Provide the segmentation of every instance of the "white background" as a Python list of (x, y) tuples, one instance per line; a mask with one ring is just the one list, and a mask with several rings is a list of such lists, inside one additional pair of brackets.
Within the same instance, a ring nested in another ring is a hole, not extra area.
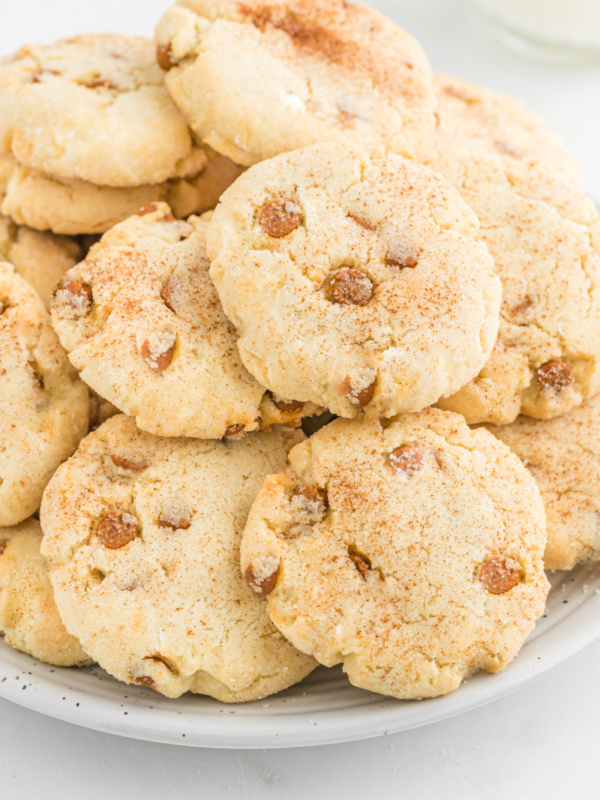
[[(512, 696), (458, 718), (414, 731), (369, 741), (325, 747), (272, 751), (213, 751), (137, 742), (77, 728), (0, 700), (0, 797), (4, 800), (30, 800), (39, 796), (47, 800), (123, 800), (187, 800), (191, 798), (244, 798), (376, 800), (403, 798), (426, 800), (436, 797), (487, 800), (516, 797), (520, 800), (557, 799), (581, 800), (600, 797), (598, 746), (600, 739), (599, 671), (600, 642), (532, 686)], [(588, 190), (600, 197), (600, 69), (545, 67), (520, 59), (497, 44), (466, 0), (372, 0), (372, 4), (394, 17), (421, 39), (435, 70), (458, 74), (520, 97), (560, 131), (583, 166)], [(0, 53), (8, 53), (27, 41), (43, 41), (87, 31), (149, 34), (169, 0), (0, 0)]]

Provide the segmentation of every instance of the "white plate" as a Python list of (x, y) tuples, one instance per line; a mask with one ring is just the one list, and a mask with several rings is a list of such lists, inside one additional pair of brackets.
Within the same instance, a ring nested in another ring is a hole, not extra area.
[(164, 698), (149, 690), (119, 683), (98, 668), (78, 669), (51, 668), (0, 643), (0, 696), (50, 716), (98, 730), (146, 740), (195, 746), (230, 748), (263, 748), (314, 745), (363, 739), (417, 727), (447, 718), (489, 702), (527, 684), (577, 652), (600, 636), (600, 566), (585, 566), (571, 573), (557, 573), (551, 578), (553, 586), (545, 615), (514, 662), (498, 675), (481, 674), (471, 678), (457, 691), (444, 697), (423, 701), (397, 701), (351, 687), (339, 668), (331, 670), (320, 668), (299, 685), (264, 701), (235, 706), (225, 705), (204, 697), (187, 695), (175, 701)]

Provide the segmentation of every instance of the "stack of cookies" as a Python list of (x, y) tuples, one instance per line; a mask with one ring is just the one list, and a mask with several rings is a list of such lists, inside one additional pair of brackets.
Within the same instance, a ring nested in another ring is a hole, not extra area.
[(0, 624), (8, 644), (56, 665), (98, 664), (118, 679), (174, 698), (189, 690), (231, 703), (262, 698), (298, 682), (317, 666), (342, 664), (353, 685), (398, 698), (426, 698), (448, 693), (475, 671), (499, 672), (516, 655), (544, 609), (549, 586), (544, 569), (569, 569), (600, 556), (600, 215), (583, 190), (579, 171), (558, 136), (518, 102), (454, 78), (433, 75), (419, 44), (397, 25), (369, 8), (339, 0), (178, 0), (156, 27), (156, 43), (119, 36), (82, 36), (47, 46), (27, 46), (0, 63), (0, 350)]

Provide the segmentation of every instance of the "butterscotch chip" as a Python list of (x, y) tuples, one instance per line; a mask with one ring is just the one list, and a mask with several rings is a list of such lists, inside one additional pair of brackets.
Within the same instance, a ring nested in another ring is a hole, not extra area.
[(503, 594), (507, 592), (519, 583), (521, 568), (519, 563), (512, 559), (502, 556), (497, 556), (488, 559), (483, 562), (479, 575), (479, 579), (483, 587), (492, 594)]
[(390, 465), (394, 473), (403, 473), (409, 478), (413, 476), (423, 468), (425, 464), (425, 455), (422, 449), (415, 445), (404, 445), (390, 452), (389, 459)]
[(170, 332), (156, 335), (151, 339), (145, 339), (142, 343), (140, 350), (140, 355), (152, 369), (159, 371), (163, 371), (167, 369), (171, 363), (174, 352), (175, 335)]
[(386, 262), (387, 266), (400, 269), (409, 268), (411, 269), (417, 266), (418, 262), (418, 254), (407, 247), (400, 245), (395, 245), (388, 250), (386, 256)]
[(349, 550), (348, 555), (363, 579), (366, 580), (369, 572), (371, 569), (371, 565), (370, 561), (364, 556), (355, 551)]
[(137, 521), (133, 516), (125, 512), (119, 511), (107, 512), (100, 517), (96, 530), (96, 538), (106, 547), (113, 549), (118, 549), (125, 546), (135, 538), (137, 531)]
[(110, 455), (112, 462), (118, 467), (136, 472), (142, 471), (146, 468), (146, 464), (135, 461), (122, 456), (116, 453), (111, 452)]
[[(467, 676), (480, 669), (496, 672), (505, 667), (518, 652), (544, 608), (549, 586), (544, 570), (545, 522), (543, 504), (534, 479), (508, 447), (481, 428), (471, 430), (459, 415), (428, 408), (418, 414), (403, 414), (382, 423), (376, 419), (335, 420), (289, 451), (287, 471), (266, 477), (249, 513), (241, 545), (241, 569), (260, 581), (277, 571), (276, 589), (267, 595), (267, 611), (287, 640), (329, 667), (341, 663), (351, 682), (361, 688), (404, 699), (433, 697), (456, 689)], [(443, 452), (444, 469), (429, 469), (421, 480), (399, 480), (390, 473), (389, 454), (404, 447), (406, 442), (417, 442), (424, 453)], [(317, 483), (327, 488), (328, 513), (308, 527), (290, 502), (300, 474), (310, 487)], [(493, 554), (510, 553), (511, 559)], [(508, 591), (518, 581), (518, 589)]]
[(117, 89), (116, 84), (106, 77), (99, 76), (94, 78), (85, 84), (89, 88), (107, 88), (112, 90)]
[(133, 675), (131, 679), (133, 683), (150, 688), (155, 688), (155, 682), (151, 677), (147, 676), (136, 676), (135, 678)]
[(8, 539), (1, 539), (0, 542), (0, 554), (1, 556), (4, 552), (9, 541)]
[(354, 405), (363, 408), (369, 404), (373, 397), (375, 389), (375, 381), (362, 388), (358, 388), (354, 386), (350, 377), (347, 375), (343, 382), (343, 389), (344, 393)]
[[(203, 441), (182, 437), (159, 437), (140, 431), (131, 417), (114, 416), (85, 438), (75, 455), (59, 467), (45, 493), (41, 517), (45, 532), (44, 553), (51, 567), (56, 603), (66, 624), (98, 664), (120, 680), (132, 682), (132, 676), (151, 679), (157, 692), (175, 698), (190, 690), (228, 702), (252, 701), (282, 690), (302, 679), (317, 663), (288, 644), (268, 618), (264, 594), (272, 589), (277, 561), (255, 561), (252, 587), (248, 586), (240, 568), (239, 553), (242, 529), (252, 502), (266, 475), (283, 470), (289, 446), (305, 437), (279, 428), (270, 432), (251, 433), (241, 441)], [(147, 471), (128, 473), (115, 470), (109, 460), (112, 453), (132, 454), (147, 465)], [(122, 550), (103, 547), (99, 537), (106, 528), (113, 548), (130, 540)], [(90, 530), (90, 520), (98, 517), (98, 509), (106, 510), (98, 531)], [(122, 509), (135, 508), (135, 520)]]
[(60, 282), (55, 293), (55, 301), (63, 306), (63, 310), (73, 318), (78, 318), (84, 316), (89, 313), (93, 300), (92, 288), (80, 280), (68, 279)]
[[(241, 359), (258, 381), (278, 397), (309, 400), (343, 417), (355, 417), (368, 405), (366, 414), (383, 418), (422, 408), (459, 389), (484, 366), (497, 334), (501, 287), (488, 252), (478, 238), (476, 217), (447, 182), (414, 161), (391, 155), (371, 159), (360, 151), (324, 143), (287, 153), (249, 168), (223, 196), (212, 217), (207, 238), (212, 276), (225, 312), (236, 328)], [(271, 196), (293, 197), (303, 213), (303, 228), (273, 244), (266, 241), (262, 225), (255, 224), (257, 207)], [(405, 267), (418, 255), (417, 269), (391, 268), (387, 260), (395, 242), (406, 244), (401, 256)], [(369, 229), (357, 223), (355, 218), (373, 220)]]
[(171, 528), (173, 530), (187, 530), (190, 526), (190, 522), (189, 515), (182, 505), (177, 503), (171, 503), (162, 510), (159, 519), (159, 526)]
[(257, 592), (265, 596), (271, 593), (275, 587), (277, 580), (278, 574), (277, 570), (266, 577), (259, 579), (255, 575), (253, 566), (249, 565), (244, 572), (245, 582)]
[(143, 206), (136, 212), (136, 216), (142, 217), (155, 212), (159, 209), (156, 203), (151, 203)]
[(540, 391), (550, 391), (558, 394), (572, 386), (574, 382), (574, 377), (572, 369), (568, 364), (558, 361), (551, 361), (543, 365), (537, 370), (536, 375), (537, 381)]
[(300, 222), (300, 210), (296, 204), (286, 200), (282, 199), (270, 203), (263, 207), (260, 215), (259, 222), (263, 230), (270, 236), (276, 238), (281, 238), (287, 236), (299, 226)]
[(347, 267), (344, 267), (336, 272), (331, 279), (329, 283), (329, 287), (332, 295), (339, 304), (366, 306), (373, 295), (373, 283), (368, 277), (358, 270)]
[(172, 311), (176, 314), (176, 307), (175, 309), (176, 301), (176, 293), (173, 283), (170, 278), (164, 285), (161, 290), (160, 295), (166, 306)]
[(242, 439), (246, 434), (246, 426), (243, 424), (235, 424), (228, 427), (224, 433), (224, 437), (230, 439)]
[(321, 521), (328, 509), (328, 501), (326, 491), (312, 486), (307, 486), (294, 489), (291, 500), (292, 513), (302, 521), (313, 523)]
[(171, 69), (176, 63), (172, 57), (172, 47), (170, 43), (163, 45), (158, 44), (156, 48), (156, 58), (159, 66), (162, 70), (167, 71)]
[(273, 397), (273, 402), (277, 409), (281, 411), (286, 414), (291, 414), (302, 410), (304, 405), (302, 402), (298, 401), (278, 400)]

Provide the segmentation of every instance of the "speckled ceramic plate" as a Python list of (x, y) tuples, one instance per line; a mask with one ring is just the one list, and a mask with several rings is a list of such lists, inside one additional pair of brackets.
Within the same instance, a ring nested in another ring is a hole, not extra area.
[(51, 668), (0, 643), (0, 696), (53, 717), (102, 731), (146, 740), (195, 746), (230, 748), (257, 748), (303, 746), (357, 740), (414, 728), (444, 719), (482, 705), (528, 684), (571, 656), (600, 636), (600, 565), (581, 567), (571, 573), (557, 573), (551, 578), (553, 586), (545, 615), (519, 655), (507, 669), (496, 675), (481, 674), (470, 678), (457, 692), (433, 700), (405, 702), (383, 697), (351, 687), (340, 668), (329, 670), (321, 667), (299, 685), (266, 700), (237, 706), (225, 705), (204, 697), (187, 695), (175, 701), (164, 698), (149, 690), (119, 683), (98, 668), (78, 669)]

